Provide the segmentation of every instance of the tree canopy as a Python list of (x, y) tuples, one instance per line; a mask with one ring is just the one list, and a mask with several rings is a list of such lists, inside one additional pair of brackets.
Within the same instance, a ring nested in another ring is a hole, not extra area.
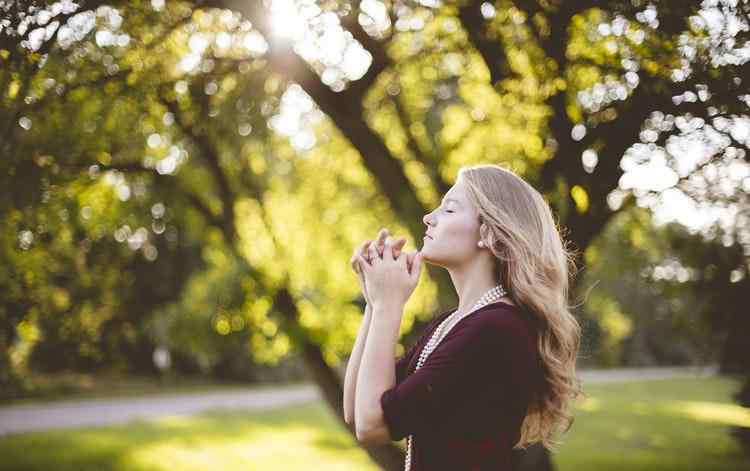
[[(720, 236), (725, 247), (737, 247), (724, 269), (734, 281), (747, 276), (750, 239), (748, 231), (748, 42), (750, 5), (745, 1), (494, 1), (361, 0), (357, 1), (126, 0), (70, 2), (0, 0), (0, 182), (3, 186), (0, 288), (0, 352), (21, 344), (0, 365), (5, 383), (23, 363), (68, 367), (133, 361), (147, 369), (152, 345), (166, 344), (203, 370), (226, 361), (241, 369), (242, 357), (272, 363), (296, 350), (338, 413), (341, 388), (333, 367), (351, 350), (363, 305), (347, 261), (354, 246), (384, 226), (416, 243), (424, 232), (422, 216), (438, 202), (461, 166), (481, 161), (504, 163), (541, 190), (556, 211), (561, 229), (577, 248), (580, 267), (603, 262), (595, 256), (626, 233), (633, 241), (641, 223), (612, 223), (618, 215), (639, 207), (690, 226), (684, 215), (706, 218), (694, 227), (707, 239)], [(407, 305), (401, 350), (435, 311), (453, 302), (448, 276), (431, 267), (430, 278)], [(590, 313), (615, 340), (628, 336), (628, 321), (613, 296), (618, 284), (594, 298)], [(379, 463), (394, 465), (399, 452), (370, 450)]]

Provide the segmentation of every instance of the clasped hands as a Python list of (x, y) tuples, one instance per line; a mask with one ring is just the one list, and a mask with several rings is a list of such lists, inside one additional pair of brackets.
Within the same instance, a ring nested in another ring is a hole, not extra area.
[(412, 252), (401, 252), (407, 239), (401, 238), (394, 240), (389, 237), (388, 229), (381, 229), (375, 241), (364, 241), (355, 251), (349, 262), (357, 275), (366, 301), (370, 306), (380, 306), (384, 304), (402, 306), (406, 303), (416, 287), (422, 269), (422, 253), (416, 250)]

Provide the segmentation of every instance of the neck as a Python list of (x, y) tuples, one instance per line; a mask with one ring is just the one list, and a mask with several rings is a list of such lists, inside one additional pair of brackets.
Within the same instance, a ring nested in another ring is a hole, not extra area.
[(483, 295), (498, 284), (497, 280), (494, 273), (495, 266), (494, 257), (488, 258), (482, 257), (473, 261), (472, 264), (465, 267), (450, 268), (449, 271), (453, 284), (456, 289), (459, 299), (459, 303), (458, 312), (464, 312), (472, 308)]

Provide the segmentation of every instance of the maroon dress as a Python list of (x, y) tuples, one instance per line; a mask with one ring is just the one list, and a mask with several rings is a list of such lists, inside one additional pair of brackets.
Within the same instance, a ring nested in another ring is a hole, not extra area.
[(531, 316), (522, 308), (499, 301), (484, 306), (455, 324), (419, 370), (415, 370), (419, 354), (441, 321), (457, 309), (453, 309), (439, 315), (427, 326), (418, 342), (403, 356), (396, 361), (396, 385), (383, 393), (380, 401), (391, 440), (398, 441), (412, 434), (411, 471), (513, 471), (518, 469), (520, 454), (512, 448), (520, 437), (520, 428), (530, 400), (543, 387), (543, 371), (536, 344), (537, 330)]

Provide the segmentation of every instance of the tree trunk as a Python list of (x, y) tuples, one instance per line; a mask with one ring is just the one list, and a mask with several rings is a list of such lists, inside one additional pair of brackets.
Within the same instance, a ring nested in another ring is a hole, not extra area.
[[(750, 456), (750, 427), (740, 426), (733, 426), (731, 429), (731, 434), (739, 443), (742, 449), (749, 458)], [(743, 407), (750, 408), (750, 376), (747, 376), (741, 389), (733, 395), (733, 399)]]
[(545, 470), (554, 471), (555, 468), (548, 452), (541, 444), (537, 443), (524, 450), (513, 450), (520, 457), (520, 464), (519, 471), (536, 471)]
[(719, 372), (723, 374), (748, 374), (750, 371), (750, 355), (748, 355), (748, 338), (750, 338), (750, 317), (747, 313), (746, 306), (742, 306), (733, 310), (727, 326), (727, 336), (722, 348), (719, 368)]
[[(310, 336), (305, 333), (303, 326), (299, 325), (296, 304), (287, 289), (281, 289), (274, 299), (274, 308), (283, 315), (283, 329), (287, 332), (301, 352), (303, 360), (313, 380), (319, 387), (325, 400), (331, 407), (336, 416), (352, 435), (356, 437), (356, 433), (352, 426), (346, 423), (343, 414), (343, 389), (339, 375), (331, 366), (326, 363), (319, 346), (310, 341)], [(384, 469), (390, 471), (397, 471), (403, 469), (405, 454), (396, 444), (390, 443), (382, 446), (373, 446), (364, 444), (360, 445), (376, 463)]]

